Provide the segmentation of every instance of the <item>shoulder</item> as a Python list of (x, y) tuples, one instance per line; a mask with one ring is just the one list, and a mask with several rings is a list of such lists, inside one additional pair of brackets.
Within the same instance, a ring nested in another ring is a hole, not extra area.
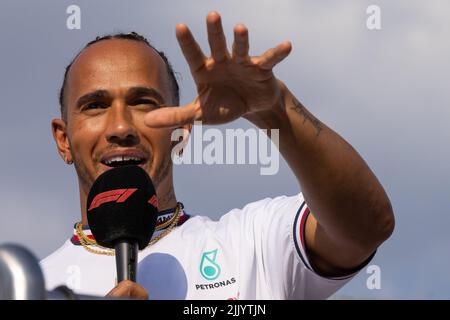
[(62, 246), (52, 253), (40, 261), (40, 264), (43, 269), (50, 268), (56, 264), (59, 264), (60, 261), (63, 261), (66, 257), (67, 259), (68, 252), (72, 246), (72, 244), (70, 240), (66, 240), (66, 241)]
[(250, 224), (256, 216), (262, 216), (266, 214), (272, 214), (275, 212), (281, 212), (294, 206), (298, 208), (304, 200), (301, 192), (292, 196), (281, 195), (273, 198), (269, 197), (250, 202), (240, 207), (231, 209), (221, 214), (219, 220), (214, 220), (207, 216), (199, 215), (191, 216), (180, 228), (185, 235), (192, 234), (197, 235), (209, 231), (220, 232), (226, 229), (235, 227), (239, 225), (242, 226)]
[(221, 220), (236, 219), (247, 220), (251, 220), (258, 216), (271, 215), (276, 213), (280, 213), (286, 211), (291, 211), (292, 207), (297, 208), (301, 205), (304, 201), (302, 193), (298, 193), (291, 196), (283, 195), (278, 196), (274, 197), (267, 197), (263, 199), (251, 202), (245, 205), (241, 208), (232, 209), (227, 213), (222, 216)]
[(65, 279), (68, 271), (71, 271), (67, 268), (68, 264), (70, 267), (70, 262), (74, 257), (73, 245), (68, 239), (62, 246), (52, 253), (40, 261), (40, 265), (45, 279), (46, 287), (49, 290), (53, 289), (56, 286), (65, 283)]

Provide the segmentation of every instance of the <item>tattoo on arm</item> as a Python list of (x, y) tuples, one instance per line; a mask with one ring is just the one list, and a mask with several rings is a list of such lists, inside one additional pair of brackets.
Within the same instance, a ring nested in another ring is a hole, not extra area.
[(322, 123), (307, 110), (297, 99), (293, 98), (292, 101), (294, 105), (289, 108), (293, 110), (301, 116), (303, 117), (303, 123), (307, 122), (308, 121), (313, 125), (316, 130), (316, 136), (320, 136), (319, 135), (322, 129)]

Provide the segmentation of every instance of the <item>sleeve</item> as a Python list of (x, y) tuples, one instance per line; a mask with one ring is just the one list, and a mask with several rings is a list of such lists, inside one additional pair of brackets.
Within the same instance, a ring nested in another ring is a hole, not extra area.
[(361, 270), (371, 259), (373, 255), (363, 264), (348, 276), (336, 278), (324, 277), (318, 274), (311, 266), (305, 247), (305, 226), (310, 212), (301, 192), (292, 197), (282, 196), (272, 199), (268, 198), (248, 205), (243, 208), (242, 213), (245, 217), (243, 225), (244, 231), (254, 242), (253, 246), (254, 258), (256, 260), (257, 270), (274, 299), (326, 299), (343, 286)]

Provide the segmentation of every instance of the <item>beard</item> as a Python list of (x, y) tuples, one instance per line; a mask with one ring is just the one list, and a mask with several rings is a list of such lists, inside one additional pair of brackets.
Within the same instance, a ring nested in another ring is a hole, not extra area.
[(78, 159), (76, 155), (72, 152), (73, 149), (71, 149), (71, 154), (72, 156), (73, 162), (78, 178), (81, 189), (83, 190), (86, 195), (88, 194), (96, 178), (93, 174), (87, 167), (84, 162)]
[(154, 174), (151, 178), (155, 186), (155, 189), (164, 181), (171, 172), (172, 170), (172, 162), (171, 153), (169, 152), (170, 153), (165, 153), (160, 166), (156, 167), (155, 173)]

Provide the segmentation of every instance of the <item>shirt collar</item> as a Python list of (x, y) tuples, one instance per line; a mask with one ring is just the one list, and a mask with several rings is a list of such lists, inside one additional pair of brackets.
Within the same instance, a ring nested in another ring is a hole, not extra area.
[[(158, 214), (156, 226), (157, 227), (163, 224), (169, 220), (173, 217), (175, 213), (176, 208), (177, 207), (161, 211)], [(186, 221), (191, 217), (184, 211), (184, 206), (181, 204), (182, 207), (177, 225), (178, 226), (182, 225)], [(73, 234), (70, 240), (74, 245), (81, 245), (76, 230), (76, 223), (73, 230)], [(95, 240), (89, 227), (90, 226), (83, 226), (82, 229), (84, 234), (90, 239)], [(152, 239), (158, 236), (162, 232), (170, 226), (170, 224), (156, 231), (152, 234)]]

